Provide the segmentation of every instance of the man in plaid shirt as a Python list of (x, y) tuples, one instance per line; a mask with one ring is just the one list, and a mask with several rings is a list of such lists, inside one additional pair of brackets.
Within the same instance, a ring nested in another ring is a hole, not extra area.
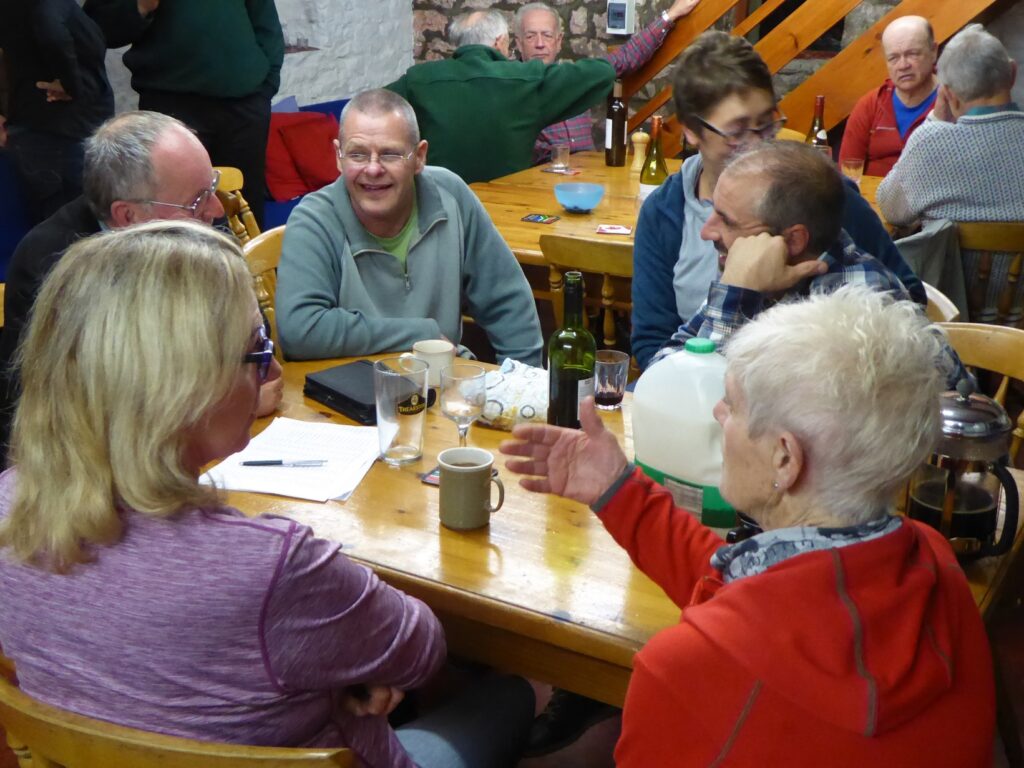
[[(833, 291), (846, 284), (862, 284), (904, 300), (912, 299), (900, 279), (877, 259), (858, 248), (841, 226), (844, 193), (841, 179), (833, 163), (811, 147), (791, 141), (767, 142), (735, 158), (720, 177), (713, 194), (714, 211), (701, 231), (701, 238), (712, 241), (719, 254), (720, 278), (710, 286), (707, 299), (690, 321), (679, 328), (667, 345), (654, 355), (653, 362), (681, 349), (689, 337), (711, 338), (720, 348), (737, 329), (774, 303)], [(951, 388), (966, 374), (955, 352), (944, 342), (942, 359), (937, 362)]]
[[(516, 42), (523, 61), (538, 59), (547, 64), (554, 64), (561, 50), (563, 35), (563, 23), (559, 14), (545, 3), (535, 2), (520, 7), (516, 14), (515, 25)], [(645, 64), (664, 41), (677, 19), (690, 13), (699, 0), (675, 0), (670, 8), (664, 11), (644, 28), (632, 36), (627, 43), (604, 57), (612, 64), (617, 77), (633, 72)], [(538, 137), (534, 147), (534, 164), (550, 160), (552, 145), (569, 144), (572, 152), (595, 149), (592, 132), (593, 122), (589, 111), (551, 125), (544, 129)]]

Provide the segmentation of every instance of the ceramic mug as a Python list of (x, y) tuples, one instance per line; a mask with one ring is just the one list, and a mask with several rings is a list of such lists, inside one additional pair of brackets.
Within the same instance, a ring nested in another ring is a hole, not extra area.
[(401, 357), (413, 357), (427, 363), (429, 367), (428, 376), (428, 387), (439, 387), (441, 371), (452, 364), (455, 358), (456, 348), (451, 342), (443, 339), (430, 339), (414, 342), (411, 352), (402, 353)]
[[(472, 447), (458, 447), (444, 450), (438, 456), (440, 471), (440, 491), (439, 510), (441, 523), (449, 528), (457, 530), (469, 530), (488, 526), (490, 514), (501, 508), (504, 498), (504, 489), (501, 480), (492, 473), (494, 456), (486, 450)], [(497, 504), (491, 505), (491, 482), (499, 488)]]

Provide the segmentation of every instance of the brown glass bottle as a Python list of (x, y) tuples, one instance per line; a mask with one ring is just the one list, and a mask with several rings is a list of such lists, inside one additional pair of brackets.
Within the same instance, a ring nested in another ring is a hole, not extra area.
[(639, 198), (642, 202), (652, 191), (663, 183), (669, 177), (661, 146), (661, 139), (662, 117), (656, 114), (652, 119), (652, 130), (647, 152), (640, 174)]
[(805, 142), (819, 149), (823, 152), (830, 158), (832, 157), (831, 147), (829, 146), (827, 133), (824, 124), (824, 115), (825, 95), (818, 95), (815, 99), (815, 108), (814, 115), (811, 126), (806, 135)]
[(605, 131), (605, 158), (607, 166), (621, 167), (625, 165), (626, 157), (626, 138), (627, 108), (622, 96), (622, 84), (620, 80), (615, 80), (612, 94), (608, 101)]

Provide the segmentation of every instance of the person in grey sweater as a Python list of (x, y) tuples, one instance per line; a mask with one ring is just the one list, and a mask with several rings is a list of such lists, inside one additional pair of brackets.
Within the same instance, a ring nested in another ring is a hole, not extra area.
[(287, 225), (279, 268), (276, 301), (278, 329), (285, 356), (295, 360), (363, 355), (409, 349), (417, 340), (442, 337), (460, 343), (464, 311), (484, 329), (499, 359), (512, 358), (531, 365), (541, 364), (542, 336), (531, 290), (521, 269), (475, 195), (453, 172), (426, 165), (427, 142), (420, 139), (414, 111), (402, 97), (382, 89), (359, 93), (343, 111), (337, 148), (342, 178), (305, 198), (292, 214)]

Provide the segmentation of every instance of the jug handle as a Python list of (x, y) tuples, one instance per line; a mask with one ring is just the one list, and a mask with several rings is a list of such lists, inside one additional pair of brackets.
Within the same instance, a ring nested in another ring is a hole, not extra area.
[(1016, 482), (1004, 464), (1000, 461), (994, 464), (994, 473), (1004, 488), (1004, 521), (1002, 533), (998, 542), (978, 554), (982, 556), (999, 555), (1007, 553), (1012, 546), (1017, 532), (1019, 509), (1019, 498)]

